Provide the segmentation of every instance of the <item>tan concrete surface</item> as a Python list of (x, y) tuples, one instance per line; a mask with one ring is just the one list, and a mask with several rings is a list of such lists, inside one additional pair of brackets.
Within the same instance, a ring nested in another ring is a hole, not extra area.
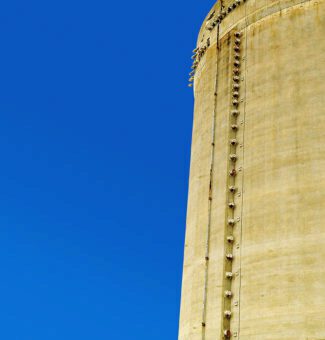
[[(198, 47), (207, 46), (196, 66), (194, 85), (195, 102), (183, 278), (179, 340), (215, 340), (224, 338), (223, 331), (231, 330), (231, 339), (254, 340), (325, 340), (325, 93), (325, 0), (244, 0), (232, 10), (210, 32), (207, 28), (220, 12), (220, 1), (216, 4), (207, 17), (215, 11), (213, 18), (203, 23), (198, 40)], [(236, 41), (235, 32), (240, 32), (239, 54), (238, 109), (233, 104), (233, 77)], [(232, 298), (223, 297), (226, 290), (232, 291)], [(235, 1), (222, 1), (226, 9)], [(235, 108), (240, 112), (237, 118), (230, 114)], [(238, 156), (236, 163), (228, 158), (231, 154)], [(223, 316), (225, 311), (231, 311), (230, 320)], [(233, 168), (237, 171), (235, 178), (228, 174)], [(232, 280), (225, 278), (227, 271), (233, 274)], [(235, 194), (229, 191), (229, 186), (236, 186)], [(231, 139), (236, 139), (237, 146), (230, 146)], [(234, 237), (234, 243), (227, 242), (227, 236)], [(235, 220), (234, 227), (228, 224), (228, 219)], [(236, 203), (234, 209), (227, 207), (232, 202)], [(234, 260), (226, 259), (230, 252)], [(236, 123), (237, 130), (231, 128)]]

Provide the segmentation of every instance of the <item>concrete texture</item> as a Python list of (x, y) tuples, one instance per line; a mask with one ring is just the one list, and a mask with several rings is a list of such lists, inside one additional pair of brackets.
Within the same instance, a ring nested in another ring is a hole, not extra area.
[[(187, 219), (179, 340), (212, 340), (230, 338), (245, 340), (325, 340), (325, 94), (325, 0), (245, 0), (233, 9), (212, 30), (208, 29), (221, 11), (221, 1), (216, 4), (203, 24), (198, 40), (201, 56), (197, 58), (194, 84), (195, 104)], [(233, 80), (234, 72), (239, 72), (239, 82)], [(226, 10), (234, 1), (223, 1)], [(237, 156), (236, 162), (228, 159), (233, 153)], [(240, 33), (240, 42), (236, 42), (235, 32)], [(225, 291), (231, 291), (233, 297), (225, 297)], [(237, 57), (240, 62), (239, 68), (233, 64)], [(231, 312), (231, 318), (224, 317), (225, 311)], [(232, 116), (232, 110), (238, 110), (238, 117)], [(236, 177), (230, 176), (231, 170), (236, 170)], [(236, 139), (236, 145), (230, 145), (231, 139)], [(235, 202), (234, 210), (227, 204)], [(232, 273), (232, 279), (226, 278), (227, 273)], [(238, 97), (238, 107), (232, 103)], [(234, 242), (226, 240), (230, 236), (234, 238)], [(233, 255), (233, 259), (227, 259), (227, 254)], [(229, 220), (234, 220), (234, 225), (229, 225)], [(235, 193), (228, 189), (235, 186)]]

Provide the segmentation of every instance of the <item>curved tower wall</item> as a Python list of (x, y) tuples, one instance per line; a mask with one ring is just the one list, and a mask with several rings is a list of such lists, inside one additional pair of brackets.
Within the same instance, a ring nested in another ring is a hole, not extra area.
[[(218, 1), (208, 16), (199, 34), (194, 81), (195, 107), (191, 161), (179, 336), (179, 340), (212, 340), (230, 338), (245, 340), (325, 340), (325, 80), (325, 0), (258, 0)], [(225, 14), (234, 2), (238, 5)]]

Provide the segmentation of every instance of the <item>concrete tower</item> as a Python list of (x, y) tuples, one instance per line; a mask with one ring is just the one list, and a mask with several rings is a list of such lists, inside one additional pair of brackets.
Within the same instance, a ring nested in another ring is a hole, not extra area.
[(180, 323), (179, 340), (207, 340), (228, 339), (253, 340), (325, 340), (325, 0), (223, 0), (216, 3), (203, 24), (195, 51), (193, 69), (195, 108), (192, 148)]

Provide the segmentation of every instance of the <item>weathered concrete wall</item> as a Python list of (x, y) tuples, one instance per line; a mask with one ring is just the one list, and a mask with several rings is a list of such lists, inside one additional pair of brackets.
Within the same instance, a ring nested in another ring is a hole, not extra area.
[[(200, 59), (196, 61), (194, 83), (195, 105), (187, 220), (179, 340), (210, 340), (223, 339), (225, 330), (230, 330), (232, 338), (244, 340), (325, 340), (325, 177), (325, 0), (247, 0), (239, 5), (224, 16), (213, 29), (213, 24), (221, 10), (219, 2), (214, 6), (203, 25), (198, 40)], [(223, 1), (225, 9), (235, 1)], [(231, 291), (232, 297), (225, 297), (225, 291)], [(225, 311), (231, 312), (230, 319), (224, 316)], [(232, 279), (225, 276), (232, 272)], [(235, 191), (228, 189), (233, 186)]]

